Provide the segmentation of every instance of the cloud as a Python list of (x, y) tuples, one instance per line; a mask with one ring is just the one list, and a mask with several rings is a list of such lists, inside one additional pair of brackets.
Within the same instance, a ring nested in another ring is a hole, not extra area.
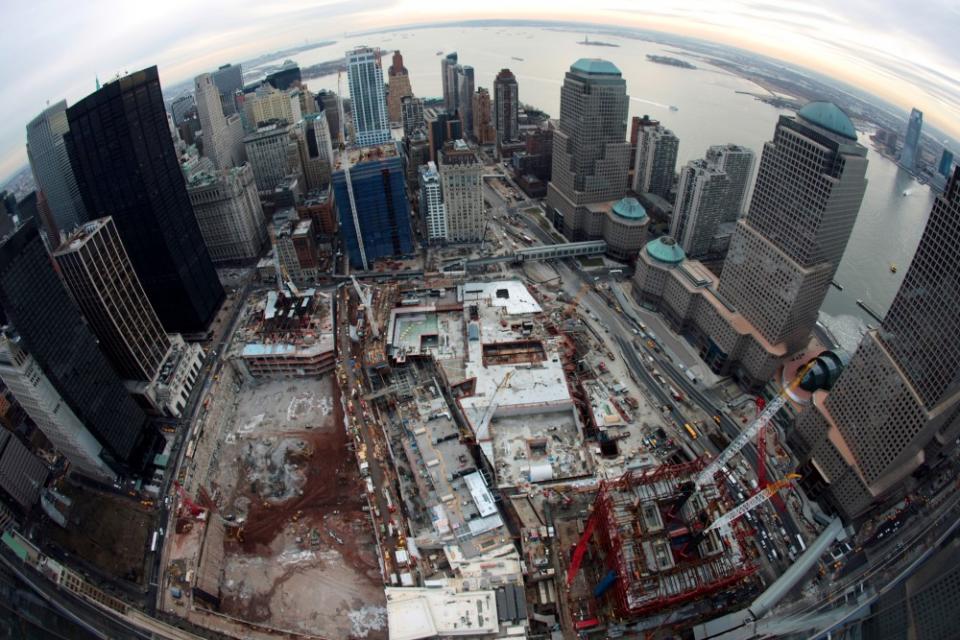
[(925, 110), (926, 119), (960, 138), (960, 48), (956, 44), (960, 5), (956, 0), (926, 0), (908, 3), (900, 0), (661, 0), (655, 3), (635, 0), (605, 0), (605, 6), (588, 8), (572, 0), (489, 0), (469, 7), (444, 0), (284, 0), (264, 3), (257, 0), (166, 0), (154, 3), (96, 0), (80, 3), (64, 0), (35, 0), (5, 5), (6, 32), (0, 43), (0, 77), (7, 79), (0, 102), (0, 180), (25, 163), (24, 125), (50, 101), (66, 98), (72, 104), (92, 90), (95, 76), (106, 79), (117, 73), (157, 64), (165, 86), (230, 61), (239, 61), (308, 40), (337, 39), (350, 32), (429, 21), (490, 18), (515, 18), (571, 20), (668, 31), (738, 46), (798, 63), (858, 85), (907, 109), (915, 104)]

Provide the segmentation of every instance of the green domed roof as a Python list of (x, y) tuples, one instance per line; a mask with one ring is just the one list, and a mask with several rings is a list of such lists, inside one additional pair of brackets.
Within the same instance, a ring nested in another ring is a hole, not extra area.
[(663, 236), (649, 242), (646, 246), (647, 253), (654, 259), (660, 262), (668, 264), (678, 264), (684, 260), (686, 256), (684, 251), (671, 236)]
[(621, 75), (620, 70), (612, 63), (606, 60), (595, 58), (581, 58), (571, 66), (571, 70), (579, 71), (590, 74)]
[(850, 118), (838, 107), (834, 104), (829, 102), (810, 102), (797, 112), (798, 116), (811, 123), (851, 140), (857, 140), (856, 130)]
[(614, 204), (612, 208), (614, 213), (623, 218), (631, 220), (642, 220), (648, 216), (643, 206), (633, 197), (625, 197)]

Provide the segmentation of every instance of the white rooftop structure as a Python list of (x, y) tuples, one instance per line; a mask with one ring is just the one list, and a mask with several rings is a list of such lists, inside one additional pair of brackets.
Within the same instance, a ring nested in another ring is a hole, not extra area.
[(508, 315), (540, 313), (542, 309), (524, 284), (517, 280), (467, 283), (460, 288), (460, 298), (464, 302), (488, 300), (489, 305), (503, 308)]
[[(474, 394), (458, 401), (476, 436), (481, 449), (494, 466), (498, 487), (516, 486), (525, 482), (540, 482), (589, 474), (589, 464), (583, 453), (583, 443), (560, 355), (561, 338), (547, 336), (538, 328), (542, 309), (522, 281), (512, 280), (464, 284), (460, 289), (468, 335), (462, 373), (464, 380), (474, 379)], [(503, 355), (515, 348), (519, 355)]]
[[(485, 455), (495, 468), (498, 487), (588, 475), (592, 465), (584, 454), (582, 437), (560, 354), (565, 347), (562, 337), (548, 335), (543, 326), (542, 308), (523, 282), (516, 280), (502, 280), (490, 282), (470, 282), (457, 287), (456, 300), (444, 299), (432, 304), (424, 303), (393, 308), (388, 328), (390, 356), (400, 363), (411, 355), (432, 355), (452, 385), (466, 383), (473, 393), (457, 400)], [(457, 525), (443, 507), (432, 513), (439, 530)], [(470, 528), (496, 525), (493, 519), (487, 524), (478, 519)], [(482, 510), (476, 494), (473, 499)]]
[(491, 590), (460, 593), (449, 587), (433, 588), (388, 588), (385, 591), (387, 601), (388, 629), (390, 640), (417, 640), (421, 638), (496, 635), (499, 631), (495, 592)]

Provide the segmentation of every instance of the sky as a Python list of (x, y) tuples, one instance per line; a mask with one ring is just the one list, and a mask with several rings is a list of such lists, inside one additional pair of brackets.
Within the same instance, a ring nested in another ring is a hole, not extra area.
[(955, 0), (810, 0), (598, 0), (588, 3), (577, 0), (486, 0), (482, 3), (453, 0), (212, 0), (156, 0), (149, 2), (102, 0), (38, 0), (10, 2), (4, 8), (5, 33), (0, 42), (0, 77), (6, 78), (0, 103), (0, 185), (26, 163), (25, 124), (46, 106), (66, 97), (70, 105), (93, 91), (95, 80), (157, 64), (163, 85), (179, 82), (228, 62), (239, 62), (266, 52), (326, 38), (337, 39), (349, 32), (415, 24), (486, 18), (578, 21), (657, 30), (737, 46), (819, 71), (857, 86), (903, 108), (920, 107), (927, 122), (960, 139), (960, 3)]

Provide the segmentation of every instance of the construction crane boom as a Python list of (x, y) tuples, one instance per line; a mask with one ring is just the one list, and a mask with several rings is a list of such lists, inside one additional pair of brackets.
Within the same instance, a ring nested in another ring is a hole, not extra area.
[(475, 434), (477, 441), (486, 440), (490, 438), (489, 431), (489, 425), (498, 405), (496, 398), (503, 387), (507, 385), (513, 373), (513, 370), (507, 372), (501, 382), (499, 383), (491, 397), (489, 403), (476, 426), (475, 430)]
[(585, 525), (584, 530), (574, 550), (567, 572), (566, 581), (566, 585), (568, 589), (572, 584), (577, 574), (588, 547), (591, 536), (600, 518), (599, 514), (601, 510), (597, 509), (592, 512)]
[(369, 287), (365, 290), (359, 283), (356, 277), (351, 275), (351, 280), (356, 291), (360, 299), (366, 310), (368, 322), (375, 338), (380, 336), (379, 327), (372, 305), (372, 296), (369, 291)]
[[(801, 368), (793, 380), (781, 391), (779, 395), (770, 402), (759, 416), (729, 444), (727, 448), (716, 457), (695, 479), (695, 485), (699, 487), (709, 483), (720, 469), (745, 447), (757, 434), (787, 402), (789, 393), (797, 388), (809, 369), (813, 366), (813, 361)], [(760, 451), (758, 455), (764, 455)]]
[(278, 294), (283, 295), (283, 283), (282, 266), (279, 255), (279, 249), (277, 245), (277, 240), (275, 230), (272, 222), (268, 227), (269, 236), (272, 244), (274, 267), (275, 271), (276, 283)]
[(363, 235), (361, 231), (350, 171), (350, 155), (346, 148), (343, 133), (345, 121), (342, 97), (342, 87), (341, 83), (342, 71), (338, 71), (338, 84), (337, 99), (339, 122), (339, 130), (338, 134), (339, 140), (340, 157), (346, 185), (353, 224), (361, 257), (362, 264), (364, 271), (370, 270), (366, 255)]
[(724, 514), (704, 529), (703, 534), (731, 523), (748, 512), (767, 501), (781, 489), (787, 487), (796, 479), (800, 477), (798, 474), (788, 474), (785, 478), (776, 482), (772, 483), (765, 488)]

